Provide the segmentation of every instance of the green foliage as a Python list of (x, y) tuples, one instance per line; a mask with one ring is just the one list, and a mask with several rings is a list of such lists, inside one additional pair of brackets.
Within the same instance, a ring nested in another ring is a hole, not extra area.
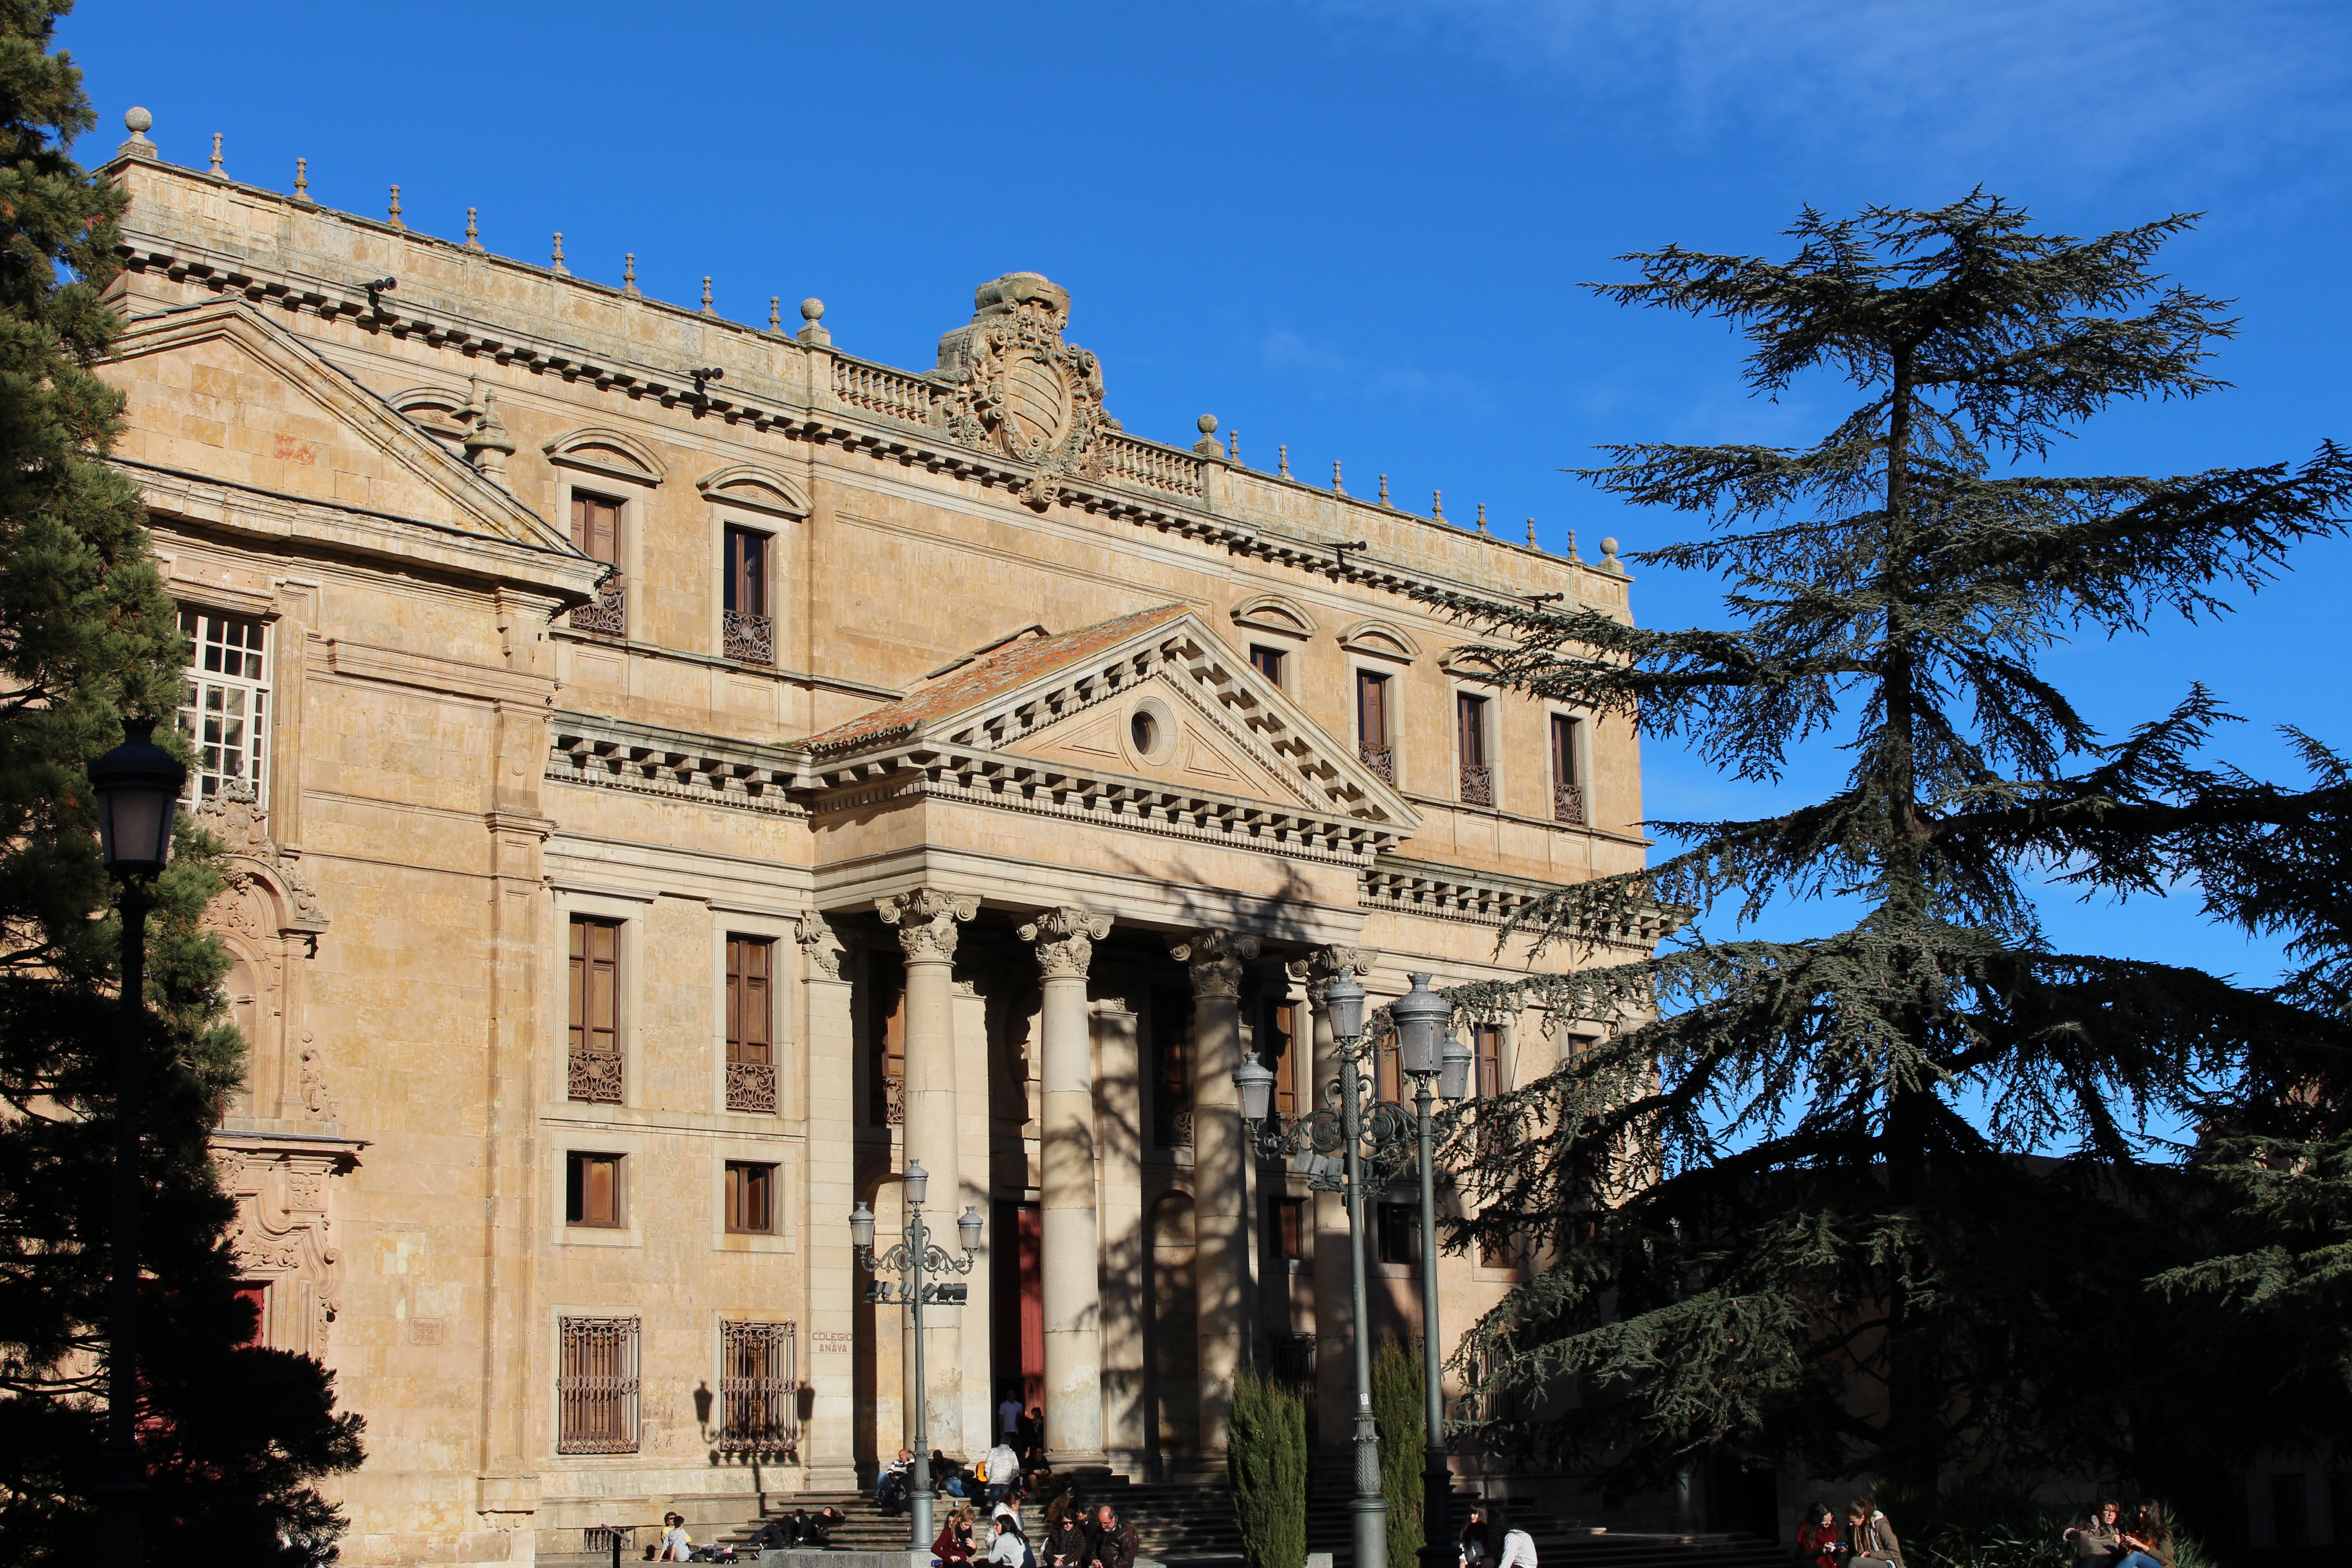
[[(1457, 990), (1459, 1006), (1538, 1005), (1611, 1026), (1610, 1037), (1454, 1126), (1448, 1145), (1473, 1215), (1450, 1238), (1531, 1239), (1539, 1268), (1468, 1334), (1456, 1358), (1474, 1393), (1509, 1391), (1538, 1419), (1466, 1422), (1465, 1436), (1605, 1465), (1604, 1486), (1641, 1487), (1711, 1455), (1922, 1481), (1954, 1467), (2138, 1469), (2182, 1426), (2162, 1374), (2179, 1342), (2139, 1282), (2193, 1257), (2174, 1224), (2192, 1182), (2143, 1131), (2150, 1113), (2193, 1121), (2252, 1065), (2343, 1049), (2342, 1020), (2190, 968), (2053, 952), (2037, 926), (2029, 880), (2068, 871), (2092, 891), (2160, 889), (2205, 798), (2189, 759), (2223, 715), (2202, 689), (2119, 741), (2101, 736), (2040, 666), (2068, 634), (2127, 635), (2160, 610), (2209, 618), (2274, 574), (2297, 542), (2340, 533), (2352, 493), (2352, 453), (2327, 442), (2306, 462), (2168, 477), (2063, 477), (2037, 471), (2056, 438), (2116, 399), (2189, 398), (2218, 386), (2204, 363), (2235, 324), (2152, 267), (2180, 216), (2090, 239), (2033, 232), (2024, 213), (1980, 192), (1944, 208), (1801, 216), (1790, 261), (1666, 249), (1632, 257), (1641, 279), (1601, 289), (1609, 299), (1725, 319), (1747, 335), (1756, 392), (1853, 386), (1858, 404), (1808, 447), (1620, 445), (1587, 479), (1633, 503), (1700, 513), (1711, 533), (1636, 558), (1725, 580), (1727, 629), (1643, 629), (1597, 611), (1506, 605), (1424, 590), (1487, 636), (1474, 650), (1501, 683), (1689, 743), (1738, 778), (1779, 781), (1794, 747), (1834, 741), (1851, 760), (1835, 790), (1758, 820), (1654, 823), (1681, 847), (1653, 868), (1554, 890), (1512, 927), (1594, 962), (1574, 974)], [(1750, 917), (1779, 897), (1851, 900), (1859, 921), (1802, 941), (1716, 938), (1706, 916)], [(1656, 957), (1627, 963), (1610, 939), (1663, 916), (1685, 928)]]
[[(117, 432), (122, 400), (90, 368), (121, 328), (103, 295), (114, 274), (122, 193), (80, 170), (67, 149), (93, 121), (72, 62), (47, 50), (60, 5), (0, 0), (0, 1561), (35, 1563), (87, 1558), (103, 1424), (119, 924), (97, 848), (87, 763), (122, 740), (122, 714), (172, 712), (185, 647), (151, 556), (138, 488), (102, 459)], [(304, 1359), (232, 1348), (250, 1331), (252, 1313), (236, 1301), (225, 1233), (235, 1214), (211, 1172), (205, 1132), (241, 1070), (242, 1040), (223, 1023), (218, 984), (227, 960), (199, 921), (223, 885), (211, 840), (184, 830), (150, 918), (143, 1138), (142, 1441), (152, 1468), (145, 1539), (156, 1560), (289, 1563), (323, 1560), (341, 1524), (308, 1482), (358, 1463), (357, 1417), (334, 1415), (326, 1373)]]
[(1244, 1372), (1235, 1385), (1226, 1462), (1234, 1510), (1247, 1568), (1303, 1568), (1307, 1549), (1306, 1521), (1308, 1479), (1305, 1394), (1292, 1386)]
[(1372, 1394), (1376, 1433), (1379, 1440), (1382, 1493), (1388, 1506), (1387, 1540), (1389, 1568), (1417, 1568), (1419, 1552), (1424, 1543), (1424, 1468), (1427, 1429), (1422, 1358), (1412, 1348), (1391, 1340), (1381, 1342), (1372, 1365)]
[[(1937, 1491), (1899, 1486), (1880, 1489), (1875, 1500), (1897, 1529), (1910, 1568), (2073, 1568), (2077, 1559), (2062, 1533), (2089, 1515), (2089, 1501), (2070, 1505), (2041, 1501), (2032, 1487), (2019, 1479), (1998, 1477), (1970, 1478)], [(2174, 1568), (2213, 1568), (2212, 1561), (2193, 1536), (2174, 1534)]]

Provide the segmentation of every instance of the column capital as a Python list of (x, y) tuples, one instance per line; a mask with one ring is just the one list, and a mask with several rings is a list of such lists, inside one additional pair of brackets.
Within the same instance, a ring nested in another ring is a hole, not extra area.
[(1044, 979), (1085, 979), (1089, 970), (1092, 942), (1108, 935), (1113, 917), (1070, 906), (1047, 909), (1017, 928), (1016, 934), (1022, 942), (1033, 943)]
[(877, 910), (884, 923), (897, 928), (905, 957), (911, 962), (951, 962), (959, 941), (958, 922), (970, 921), (977, 912), (979, 900), (975, 896), (952, 894), (925, 887), (875, 900)]
[(1188, 966), (1196, 998), (1237, 997), (1243, 964), (1257, 956), (1261, 946), (1257, 938), (1211, 928), (1170, 940), (1171, 956)]
[(798, 920), (797, 941), (818, 977), (837, 981), (844, 978), (843, 968), (847, 950), (838, 934), (822, 914), (810, 912)]
[(1306, 981), (1310, 1004), (1319, 1008), (1326, 1002), (1329, 986), (1344, 974), (1362, 975), (1370, 973), (1381, 956), (1376, 949), (1328, 945), (1311, 950), (1307, 954), (1288, 963), (1287, 970), (1291, 977)]

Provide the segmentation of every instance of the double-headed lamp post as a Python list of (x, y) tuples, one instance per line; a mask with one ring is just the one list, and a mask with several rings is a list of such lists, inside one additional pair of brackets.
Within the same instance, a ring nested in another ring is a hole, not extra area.
[(1412, 989), (1391, 1006), (1402, 1070), (1415, 1081), (1415, 1127), (1418, 1158), (1423, 1321), (1423, 1342), (1425, 1411), (1423, 1568), (1449, 1568), (1457, 1559), (1450, 1519), (1451, 1475), (1445, 1441), (1435, 1217), (1433, 1115), (1433, 1079), (1445, 1100), (1457, 1102), (1466, 1096), (1472, 1059), (1470, 1049), (1449, 1029), (1453, 1005), (1427, 989), (1428, 973), (1410, 974)]
[[(912, 1336), (911, 1363), (902, 1398), (913, 1409), (913, 1468), (910, 1498), (910, 1550), (928, 1552), (932, 1542), (932, 1502), (925, 1383), (923, 1309), (926, 1304), (961, 1305), (967, 1300), (967, 1285), (925, 1279), (927, 1274), (969, 1274), (983, 1238), (984, 1221), (969, 1205), (956, 1223), (962, 1255), (960, 1258), (931, 1244), (922, 1215), (929, 1177), (919, 1163), (910, 1161), (901, 1179), (906, 1211), (903, 1242), (877, 1256), (875, 1250), (876, 1217), (862, 1201), (848, 1216), (857, 1266), (877, 1277), (866, 1286), (866, 1300), (877, 1303), (903, 1303), (908, 1309)], [(887, 1273), (899, 1278), (897, 1287), (878, 1277)]]
[(88, 774), (99, 806), (101, 858), (108, 871), (121, 882), (120, 908), (122, 924), (117, 1057), (106, 1472), (101, 1484), (101, 1560), (112, 1568), (137, 1568), (142, 1562), (142, 1467), (137, 1445), (138, 1300), (140, 1229), (141, 1058), (144, 1019), (145, 921), (151, 906), (148, 884), (168, 863), (179, 795), (187, 777), (184, 765), (152, 740), (154, 719), (125, 719), (125, 742), (90, 763)]
[[(1273, 1072), (1251, 1057), (1233, 1074), (1250, 1144), (1257, 1157), (1274, 1159), (1305, 1152), (1317, 1156), (1307, 1174), (1311, 1188), (1343, 1194), (1349, 1217), (1353, 1323), (1355, 1494), (1350, 1502), (1354, 1561), (1376, 1566), (1387, 1560), (1387, 1517), (1381, 1484), (1378, 1438), (1372, 1410), (1370, 1340), (1367, 1331), (1366, 1194), (1375, 1181), (1365, 1169), (1368, 1159), (1383, 1173), (1400, 1165), (1408, 1131), (1402, 1108), (1369, 1100), (1356, 1058), (1363, 1036), (1366, 993), (1344, 973), (1326, 991), (1326, 1005), (1339, 1049), (1340, 1076), (1324, 1089), (1328, 1104), (1310, 1110), (1286, 1131), (1272, 1119)], [(1432, 1546), (1446, 1529), (1448, 1474), (1443, 1443), (1442, 1390), (1438, 1390), (1436, 1297), (1433, 1239), (1429, 1076), (1444, 1076), (1441, 1056), (1450, 1062), (1460, 1047), (1441, 1053), (1435, 1043), (1452, 1005), (1426, 990), (1427, 975), (1414, 975), (1412, 991), (1391, 1006), (1402, 1045), (1409, 1022), (1425, 1035), (1426, 1068), (1410, 1066), (1423, 1058), (1400, 1053), (1420, 1081), (1419, 1150), (1423, 1191), (1425, 1377), (1432, 1389), (1427, 1468), (1442, 1479), (1425, 1503)], [(1456, 1079), (1466, 1080), (1466, 1070), (1444, 1079), (1451, 1099), (1461, 1097)], [(1328, 1164), (1332, 1154), (1341, 1155), (1341, 1173), (1335, 1178)]]

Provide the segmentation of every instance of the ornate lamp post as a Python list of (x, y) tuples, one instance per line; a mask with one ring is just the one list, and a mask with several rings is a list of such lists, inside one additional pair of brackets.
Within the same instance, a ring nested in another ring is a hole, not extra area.
[[(856, 1204), (849, 1219), (856, 1260), (861, 1268), (878, 1277), (867, 1285), (866, 1300), (879, 1304), (902, 1303), (908, 1308), (913, 1343), (911, 1363), (903, 1396), (914, 1412), (912, 1489), (910, 1494), (910, 1549), (928, 1552), (932, 1542), (932, 1502), (925, 1383), (923, 1309), (926, 1304), (961, 1305), (967, 1300), (968, 1286), (948, 1281), (926, 1281), (925, 1274), (970, 1273), (983, 1237), (984, 1222), (971, 1205), (956, 1222), (962, 1256), (958, 1258), (931, 1244), (922, 1214), (929, 1176), (919, 1163), (910, 1161), (901, 1179), (907, 1215), (903, 1242), (877, 1257), (875, 1251), (875, 1217), (864, 1203)], [(877, 1276), (887, 1273), (899, 1277), (897, 1287)]]
[(98, 1489), (103, 1496), (102, 1560), (117, 1568), (137, 1568), (142, 1562), (142, 1468), (136, 1439), (140, 1216), (141, 1052), (144, 1021), (144, 950), (150, 882), (168, 862), (178, 797), (186, 779), (185, 767), (152, 740), (153, 719), (125, 719), (125, 742), (91, 763), (88, 773), (99, 805), (102, 861), (121, 886), (119, 902), (122, 921), (117, 1073), (106, 1477)]
[[(1365, 1194), (1372, 1179), (1364, 1165), (1384, 1172), (1401, 1163), (1405, 1129), (1401, 1108), (1369, 1101), (1355, 1055), (1362, 1037), (1365, 992), (1344, 973), (1326, 993), (1332, 1029), (1339, 1048), (1340, 1076), (1325, 1089), (1328, 1103), (1301, 1117), (1287, 1131), (1270, 1119), (1274, 1074), (1252, 1057), (1234, 1073), (1247, 1142), (1258, 1158), (1274, 1159), (1311, 1152), (1308, 1183), (1315, 1190), (1344, 1194), (1349, 1226), (1356, 1402), (1354, 1434), (1356, 1492), (1350, 1502), (1354, 1562), (1378, 1568), (1387, 1558), (1387, 1515), (1381, 1484), (1378, 1439), (1372, 1411), (1370, 1344), (1364, 1327), (1367, 1313)], [(1331, 1173), (1330, 1158), (1342, 1155), (1340, 1174)]]
[(1401, 1069), (1415, 1081), (1415, 1129), (1418, 1154), (1423, 1321), (1423, 1342), (1425, 1404), (1424, 1543), (1420, 1554), (1424, 1568), (1445, 1568), (1456, 1559), (1450, 1518), (1451, 1475), (1444, 1438), (1439, 1292), (1435, 1249), (1433, 1110), (1433, 1079), (1446, 1100), (1458, 1102), (1467, 1092), (1472, 1053), (1449, 1029), (1453, 1005), (1427, 990), (1430, 974), (1410, 974), (1412, 989), (1390, 1007), (1396, 1026)]

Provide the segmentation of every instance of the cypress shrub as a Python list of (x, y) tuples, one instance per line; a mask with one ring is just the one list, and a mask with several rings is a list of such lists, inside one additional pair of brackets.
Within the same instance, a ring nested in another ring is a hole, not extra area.
[(1420, 1357), (1411, 1347), (1394, 1341), (1384, 1341), (1374, 1362), (1372, 1385), (1375, 1423), (1380, 1447), (1382, 1492), (1388, 1507), (1388, 1568), (1418, 1568), (1418, 1553), (1423, 1543), (1423, 1468), (1426, 1436), (1423, 1370)]
[(1307, 1547), (1307, 1459), (1305, 1398), (1296, 1388), (1244, 1371), (1235, 1384), (1227, 1455), (1233, 1504), (1247, 1568), (1303, 1568)]

